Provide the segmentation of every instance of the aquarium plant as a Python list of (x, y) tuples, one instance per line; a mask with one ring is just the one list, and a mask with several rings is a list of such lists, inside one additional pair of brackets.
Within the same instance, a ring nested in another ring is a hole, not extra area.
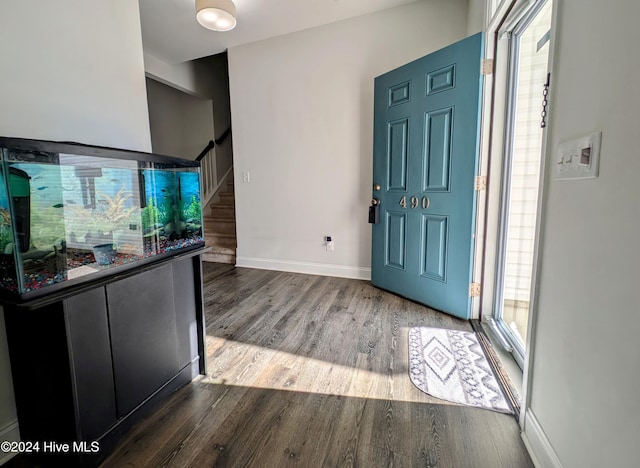
[(147, 205), (142, 209), (141, 218), (143, 233), (146, 235), (151, 233), (160, 227), (160, 214), (153, 197), (152, 197), (147, 201)]
[(10, 254), (13, 249), (13, 235), (11, 227), (9, 223), (2, 222), (0, 225), (0, 254)]
[(74, 222), (73, 231), (77, 233), (84, 232), (85, 242), (92, 244), (101, 244), (112, 242), (114, 232), (116, 232), (128, 229), (130, 223), (134, 221), (135, 215), (137, 211), (136, 207), (126, 207), (128, 201), (133, 198), (133, 193), (124, 190), (124, 186), (112, 197), (102, 193), (98, 193), (96, 207), (94, 208), (84, 208), (77, 205), (73, 205), (66, 207), (75, 214), (71, 217)]
[(200, 201), (192, 194), (191, 202), (184, 212), (184, 216), (187, 221), (196, 222), (201, 223), (201, 213), (202, 213)]

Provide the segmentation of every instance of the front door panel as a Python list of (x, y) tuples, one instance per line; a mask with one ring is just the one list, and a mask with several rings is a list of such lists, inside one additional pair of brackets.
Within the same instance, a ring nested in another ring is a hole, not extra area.
[(424, 254), (424, 260), (422, 264), (421, 275), (426, 278), (443, 282), (446, 282), (447, 260), (448, 217), (443, 216), (423, 215), (423, 229), (421, 239), (422, 243), (421, 250)]
[(471, 280), (475, 210), (474, 180), (477, 169), (481, 78), (480, 71), (483, 37), (477, 34), (376, 78), (374, 109), (374, 185), (379, 184), (381, 189), (372, 193), (380, 202), (380, 222), (373, 225), (372, 268), (372, 281), (374, 285), (462, 318), (469, 318), (470, 310), (469, 287)]
[(426, 113), (425, 124), (425, 138), (426, 142), (423, 154), (423, 159), (422, 164), (424, 168), (424, 175), (423, 192), (434, 191), (449, 191), (449, 186), (451, 157), (453, 108), (451, 107), (432, 112)]
[(385, 266), (398, 269), (404, 271), (406, 259), (406, 225), (407, 217), (406, 213), (390, 212), (386, 212), (386, 218), (387, 224), (385, 227), (387, 241), (385, 251)]
[(388, 186), (388, 190), (405, 191), (407, 187), (407, 168), (408, 126), (408, 118), (388, 123), (388, 138), (387, 161), (388, 171), (387, 176)]

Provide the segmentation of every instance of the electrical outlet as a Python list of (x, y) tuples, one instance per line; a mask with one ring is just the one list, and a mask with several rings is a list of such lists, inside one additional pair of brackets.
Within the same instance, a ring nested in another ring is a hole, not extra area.
[(330, 251), (333, 252), (334, 250), (334, 246), (333, 237), (331, 236), (325, 236), (325, 239), (326, 251)]

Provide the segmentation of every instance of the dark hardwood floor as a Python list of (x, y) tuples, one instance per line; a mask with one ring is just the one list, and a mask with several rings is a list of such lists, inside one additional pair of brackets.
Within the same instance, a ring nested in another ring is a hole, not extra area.
[(274, 468), (294, 466), (304, 468), (345, 466), (384, 467), (520, 468), (533, 466), (519, 435), (519, 426), (512, 416), (452, 404), (428, 396), (413, 386), (408, 377), (408, 328), (420, 325), (472, 330), (469, 324), (379, 290), (364, 281), (237, 268), (228, 265), (204, 264), (207, 331), (208, 374), (175, 393), (158, 411), (135, 427), (102, 466), (107, 467), (209, 467), (216, 466)]

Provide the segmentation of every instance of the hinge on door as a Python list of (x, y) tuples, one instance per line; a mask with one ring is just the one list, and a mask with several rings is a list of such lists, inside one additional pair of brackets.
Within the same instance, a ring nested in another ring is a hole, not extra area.
[(481, 286), (479, 283), (470, 283), (469, 288), (469, 297), (478, 297), (480, 296)]
[(492, 59), (483, 59), (481, 62), (481, 74), (484, 75), (489, 75), (493, 74), (494, 66), (494, 60)]
[(478, 191), (486, 190), (487, 186), (487, 177), (485, 176), (476, 176), (475, 179), (475, 190)]

